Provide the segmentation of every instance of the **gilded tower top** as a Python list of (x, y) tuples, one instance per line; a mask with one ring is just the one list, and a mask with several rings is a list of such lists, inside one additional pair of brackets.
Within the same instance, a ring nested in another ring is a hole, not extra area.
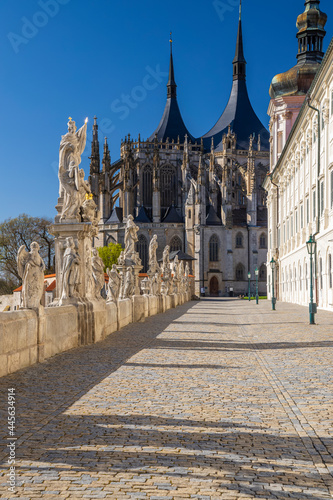
[(323, 42), (326, 32), (324, 28), (327, 20), (327, 15), (319, 9), (320, 0), (307, 0), (305, 3), (305, 11), (298, 16), (296, 25), (299, 30), (297, 34), (298, 44), (297, 64), (287, 72), (275, 76), (272, 81), (269, 93), (272, 99), (282, 96), (286, 96), (303, 95), (307, 93), (310, 87), (324, 55), (323, 50)]

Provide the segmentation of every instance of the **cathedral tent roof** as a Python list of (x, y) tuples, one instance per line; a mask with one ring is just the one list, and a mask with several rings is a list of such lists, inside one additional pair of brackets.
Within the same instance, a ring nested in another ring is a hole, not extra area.
[(181, 250), (176, 250), (178, 251), (170, 252), (169, 259), (170, 261), (174, 260), (175, 257), (178, 256), (178, 259), (181, 260), (188, 261), (192, 261), (196, 260), (195, 258), (186, 253), (185, 253)]
[(232, 131), (237, 135), (237, 149), (248, 149), (249, 145), (249, 137), (254, 134), (261, 137), (261, 149), (265, 151), (269, 151), (269, 133), (257, 116), (252, 107), (248, 94), (246, 82), (246, 62), (244, 56), (243, 45), (241, 16), (240, 15), (238, 30), (235, 57), (233, 61), (233, 83), (231, 92), (227, 106), (219, 119), (212, 129), (203, 136), (205, 148), (209, 150), (211, 146), (211, 140), (214, 139), (214, 143), (217, 151), (222, 150), (222, 139), (224, 134), (228, 132), (228, 126), (230, 125)]
[(148, 215), (148, 214), (144, 206), (141, 206), (138, 215), (134, 220), (135, 222), (144, 223), (150, 223), (152, 222)]
[(179, 215), (175, 207), (173, 206), (172, 206), (168, 208), (162, 222), (167, 223), (182, 223), (183, 221), (182, 217)]
[(122, 208), (118, 207), (115, 207), (111, 214), (110, 218), (107, 220), (105, 224), (108, 224), (121, 223), (123, 218), (123, 212)]
[(206, 224), (211, 226), (216, 225), (222, 225), (222, 221), (221, 220), (218, 216), (213, 206), (211, 205), (209, 205), (209, 206), (207, 209)]
[(156, 136), (159, 141), (165, 142), (167, 138), (168, 140), (177, 142), (179, 137), (181, 143), (184, 143), (186, 134), (191, 142), (195, 142), (194, 137), (190, 134), (185, 125), (177, 101), (177, 86), (175, 82), (174, 71), (172, 48), (172, 42), (170, 39), (171, 45), (169, 75), (167, 87), (167, 101), (162, 118), (155, 132), (149, 137), (148, 141), (154, 141)]

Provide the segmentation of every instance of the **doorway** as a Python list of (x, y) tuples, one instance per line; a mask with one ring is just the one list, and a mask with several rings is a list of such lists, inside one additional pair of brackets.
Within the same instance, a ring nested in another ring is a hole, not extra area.
[(219, 286), (218, 279), (214, 276), (213, 276), (210, 281), (210, 296), (213, 297), (218, 297), (219, 295)]

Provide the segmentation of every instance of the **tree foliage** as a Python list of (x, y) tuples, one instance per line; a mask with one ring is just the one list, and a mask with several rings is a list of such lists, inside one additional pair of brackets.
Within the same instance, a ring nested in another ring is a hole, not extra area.
[(110, 244), (108, 246), (100, 247), (98, 249), (99, 255), (103, 261), (104, 265), (104, 270), (105, 272), (107, 268), (111, 268), (113, 264), (117, 264), (118, 258), (120, 254), (123, 249), (121, 245), (121, 244), (108, 243)]
[(40, 246), (40, 254), (45, 262), (47, 273), (53, 272), (54, 242), (54, 237), (49, 233), (48, 229), (53, 220), (41, 217), (31, 217), (25, 214), (21, 214), (16, 218), (11, 218), (6, 220), (0, 224), (0, 273), (2, 278), (8, 283), (12, 282), (16, 283), (20, 282), (20, 278), (18, 272), (16, 259), (18, 251), (21, 245), (25, 245), (27, 251), (30, 251), (30, 244), (35, 240)]

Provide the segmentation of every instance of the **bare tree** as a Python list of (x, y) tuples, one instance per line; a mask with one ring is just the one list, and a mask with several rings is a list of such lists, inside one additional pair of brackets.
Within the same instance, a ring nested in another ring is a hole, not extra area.
[(13, 280), (20, 283), (20, 278), (18, 273), (16, 261), (17, 253), (21, 245), (24, 245), (29, 252), (32, 241), (37, 241), (40, 246), (40, 254), (45, 262), (46, 268), (48, 273), (54, 271), (52, 267), (54, 252), (54, 237), (48, 232), (48, 228), (52, 222), (52, 219), (41, 217), (31, 217), (25, 214), (21, 214), (16, 218), (6, 220), (0, 224), (0, 271), (1, 277), (5, 280)]

